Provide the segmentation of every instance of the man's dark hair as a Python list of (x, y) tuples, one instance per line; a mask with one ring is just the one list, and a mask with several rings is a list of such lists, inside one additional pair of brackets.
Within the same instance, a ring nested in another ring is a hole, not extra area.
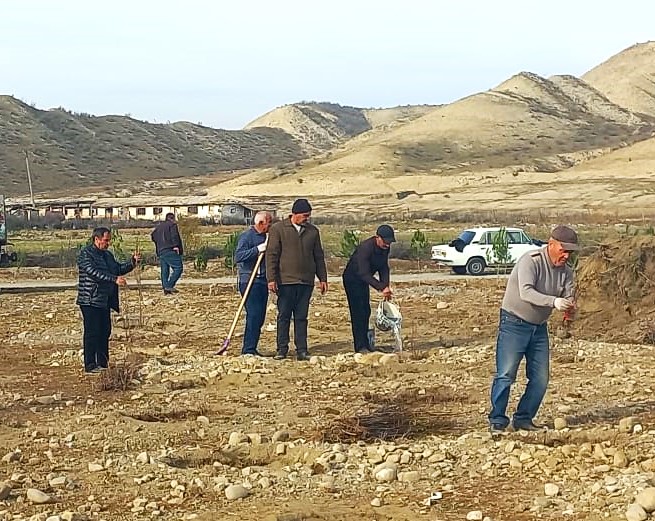
[(105, 227), (98, 227), (93, 230), (92, 235), (91, 237), (92, 241), (96, 238), (101, 238), (107, 233), (111, 233), (110, 229), (109, 229)]
[(173, 213), (167, 213), (165, 217), (165, 220), (170, 221), (174, 221), (175, 219), (175, 214)]

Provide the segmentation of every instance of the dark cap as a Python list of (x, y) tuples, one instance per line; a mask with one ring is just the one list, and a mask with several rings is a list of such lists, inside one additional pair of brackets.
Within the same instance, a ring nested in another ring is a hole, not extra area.
[(293, 204), (291, 212), (294, 214), (298, 214), (311, 213), (312, 208), (308, 200), (304, 198), (296, 199)]
[(385, 243), (390, 244), (396, 241), (394, 231), (392, 227), (388, 225), (384, 224), (385, 225), (381, 225), (377, 228), (376, 235), (383, 239)]
[(576, 232), (572, 228), (562, 225), (557, 225), (551, 232), (551, 238), (556, 240), (560, 242), (563, 248), (570, 251), (579, 250), (578, 237)]

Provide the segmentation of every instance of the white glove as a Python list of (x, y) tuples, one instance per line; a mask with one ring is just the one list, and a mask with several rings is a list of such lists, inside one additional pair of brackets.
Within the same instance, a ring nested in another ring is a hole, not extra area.
[(570, 299), (564, 298), (555, 298), (554, 302), (554, 306), (557, 310), (561, 311), (565, 311), (573, 307), (573, 303)]
[(260, 253), (261, 253), (265, 251), (267, 246), (267, 242), (265, 240), (265, 242), (258, 245), (257, 248)]

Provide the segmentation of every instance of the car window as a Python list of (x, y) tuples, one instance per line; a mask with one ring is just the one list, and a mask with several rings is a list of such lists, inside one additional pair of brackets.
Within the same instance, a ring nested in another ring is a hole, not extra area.
[(531, 238), (524, 232), (521, 232), (522, 240), (521, 244), (531, 244), (532, 242)]
[(523, 240), (522, 233), (518, 231), (509, 231), (508, 233), (507, 231), (508, 239), (510, 244), (522, 244)]
[(485, 232), (482, 237), (480, 241), (480, 244), (492, 244), (493, 242), (493, 236), (492, 232)]
[(457, 239), (461, 240), (465, 245), (466, 245), (470, 244), (475, 235), (474, 231), (467, 230), (460, 233)]

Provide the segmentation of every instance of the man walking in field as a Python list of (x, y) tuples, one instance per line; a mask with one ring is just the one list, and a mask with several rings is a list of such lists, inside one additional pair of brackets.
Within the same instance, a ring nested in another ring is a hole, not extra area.
[(521, 360), (525, 357), (528, 382), (512, 420), (513, 429), (533, 431), (543, 429), (533, 423), (547, 390), (549, 378), (549, 344), (547, 321), (554, 309), (564, 312), (574, 309), (574, 271), (566, 264), (571, 253), (579, 249), (577, 234), (571, 228), (561, 225), (554, 228), (546, 246), (536, 251), (522, 256), (510, 274), (501, 308), (496, 350), (496, 370), (491, 389), (491, 411), (488, 418), (492, 435), (502, 434), (511, 422), (506, 413), (511, 387), (515, 381)]
[(277, 295), (278, 316), (277, 321), (277, 352), (275, 359), (280, 360), (286, 358), (288, 352), (290, 323), (292, 316), (294, 321), (294, 338), (297, 360), (309, 360), (307, 336), (309, 302), (314, 288), (315, 278), (318, 278), (322, 295), (328, 290), (327, 271), (319, 230), (309, 222), (312, 208), (307, 199), (298, 199), (293, 203), (291, 216), (271, 226), (266, 251), (266, 272), (269, 290)]
[(169, 213), (165, 215), (165, 220), (156, 227), (151, 234), (152, 241), (155, 243), (156, 253), (160, 261), (161, 273), (161, 281), (164, 294), (169, 295), (177, 292), (175, 286), (182, 274), (183, 270), (183, 246), (176, 221), (174, 213)]

